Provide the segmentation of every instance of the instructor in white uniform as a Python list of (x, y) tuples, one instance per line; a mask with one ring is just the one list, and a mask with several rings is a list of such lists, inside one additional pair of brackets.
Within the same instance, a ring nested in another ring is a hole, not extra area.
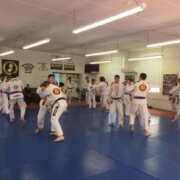
[(142, 118), (145, 132), (145, 136), (149, 136), (151, 135), (148, 130), (148, 124), (149, 114), (147, 104), (147, 94), (150, 89), (151, 88), (149, 84), (145, 81), (147, 76), (145, 73), (141, 73), (139, 78), (139, 82), (137, 82), (134, 84), (130, 86), (126, 86), (126, 90), (129, 91), (133, 91), (134, 89), (134, 96), (132, 102), (130, 114), (130, 120), (131, 132), (134, 132), (134, 125), (136, 114), (139, 110), (139, 112)]

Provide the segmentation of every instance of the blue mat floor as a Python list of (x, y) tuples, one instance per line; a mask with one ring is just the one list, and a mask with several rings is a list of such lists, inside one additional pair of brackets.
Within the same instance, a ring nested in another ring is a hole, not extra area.
[(125, 129), (118, 128), (118, 123), (113, 127), (109, 127), (110, 115), (99, 111), (100, 107), (94, 110), (82, 105), (82, 107), (70, 107), (68, 113), (63, 115), (60, 120), (66, 140), (61, 143), (53, 143), (54, 137), (49, 136), (50, 128), (50, 114), (48, 113), (45, 120), (45, 128), (38, 134), (34, 134), (34, 130), (36, 129), (38, 109), (33, 109), (27, 110), (26, 115), (27, 124), (24, 124), (19, 121), (19, 110), (15, 111), (16, 119), (14, 124), (10, 124), (8, 118), (4, 115), (0, 114), (0, 180), (58, 180), (62, 179), (69, 180), (79, 180), (83, 179), (88, 180), (150, 180), (158, 179), (165, 180), (180, 180), (180, 122), (171, 123), (171, 117), (161, 116), (152, 114), (150, 125), (150, 131), (153, 135), (148, 138), (143, 135), (143, 131), (138, 118), (136, 121), (134, 134), (129, 132), (129, 119), (125, 117)]

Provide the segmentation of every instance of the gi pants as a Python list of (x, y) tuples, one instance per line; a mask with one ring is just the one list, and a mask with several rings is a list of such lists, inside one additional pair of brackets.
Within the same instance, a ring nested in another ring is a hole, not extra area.
[(71, 102), (72, 94), (72, 90), (67, 90), (67, 101), (69, 105)]
[(9, 114), (9, 104), (8, 95), (6, 93), (2, 93), (3, 109), (3, 113), (4, 112), (7, 114)]
[(100, 99), (101, 107), (104, 108), (109, 109), (109, 106), (107, 102), (107, 95), (101, 95)]
[(123, 123), (123, 110), (122, 101), (120, 100), (112, 100), (112, 103), (110, 104), (110, 108), (111, 122), (115, 123), (114, 122), (114, 116), (117, 109), (118, 115), (118, 120), (120, 125), (124, 124)]
[(131, 103), (130, 96), (131, 95), (126, 94), (124, 96), (124, 103), (126, 107), (125, 112), (126, 116), (130, 116)]
[(63, 134), (63, 132), (61, 126), (59, 122), (59, 119), (63, 113), (66, 109), (66, 106), (59, 106), (57, 102), (53, 107), (52, 109), (51, 116), (51, 123), (52, 127), (55, 131), (57, 134), (57, 136), (62, 136)]
[(9, 101), (10, 103), (10, 118), (12, 121), (15, 117), (14, 112), (14, 105), (17, 103), (20, 109), (20, 114), (21, 118), (25, 119), (24, 118), (24, 117), (26, 109), (26, 104), (23, 98), (19, 98), (17, 99), (13, 99)]
[[(88, 97), (89, 95), (89, 108), (94, 107), (92, 108), (96, 108), (96, 105), (95, 94), (91, 93), (89, 93)], [(91, 106), (91, 104), (92, 104), (92, 105)]]
[(144, 130), (148, 131), (148, 125), (149, 113), (148, 109), (147, 104), (136, 104), (132, 103), (131, 105), (130, 118), (130, 125), (134, 125), (135, 120), (136, 116), (136, 113), (139, 113), (142, 119), (142, 123), (144, 127)]

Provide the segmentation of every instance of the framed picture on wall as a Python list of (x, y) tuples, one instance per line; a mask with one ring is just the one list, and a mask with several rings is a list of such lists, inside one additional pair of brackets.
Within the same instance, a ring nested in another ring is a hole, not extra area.
[(171, 90), (172, 86), (172, 81), (179, 79), (178, 78), (178, 74), (164, 74), (163, 77), (163, 89), (162, 94), (165, 95), (169, 95), (169, 91)]
[(19, 76), (19, 61), (14, 60), (10, 60), (2, 59), (2, 73), (6, 75), (7, 76), (9, 76), (14, 75)]

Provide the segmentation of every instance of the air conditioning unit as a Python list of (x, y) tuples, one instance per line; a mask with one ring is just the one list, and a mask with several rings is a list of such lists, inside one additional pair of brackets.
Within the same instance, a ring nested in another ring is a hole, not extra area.
[(123, 73), (127, 73), (125, 74), (130, 73), (137, 74), (136, 70), (132, 68), (122, 68), (121, 71)]

